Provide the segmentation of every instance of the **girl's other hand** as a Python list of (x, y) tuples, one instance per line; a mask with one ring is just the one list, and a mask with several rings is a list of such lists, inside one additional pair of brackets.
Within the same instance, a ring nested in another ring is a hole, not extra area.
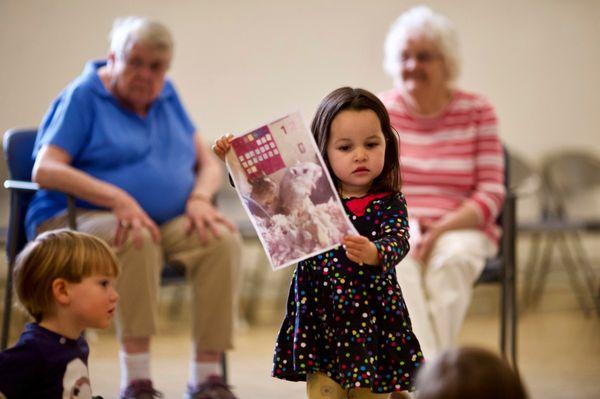
[(361, 264), (365, 264), (375, 266), (379, 265), (380, 262), (377, 249), (374, 243), (373, 243), (367, 238), (363, 236), (346, 236), (342, 243), (345, 248), (347, 257), (352, 261)]
[(231, 147), (231, 143), (234, 139), (234, 135), (228, 134), (222, 136), (216, 140), (214, 145), (212, 147), (213, 152), (224, 162), (227, 153)]

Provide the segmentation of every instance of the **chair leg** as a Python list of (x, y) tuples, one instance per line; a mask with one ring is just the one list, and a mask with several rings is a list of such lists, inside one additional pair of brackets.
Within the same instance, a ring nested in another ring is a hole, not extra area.
[[(502, 355), (505, 360), (507, 360), (506, 340), (507, 322), (507, 315), (509, 290), (505, 280), (501, 286), (501, 294), (500, 325), (500, 329), (499, 344)], [(505, 277), (502, 278), (505, 279)]]
[(227, 363), (226, 354), (224, 351), (221, 358), (221, 363), (223, 379), (226, 385), (228, 382), (228, 376)]
[(21, 205), (20, 197), (15, 190), (11, 190), (10, 210), (9, 227), (9, 232), (12, 236), (7, 238), (9, 244), (6, 252), (7, 258), (7, 274), (4, 307), (4, 313), (2, 327), (2, 335), (0, 338), (0, 350), (3, 350), (7, 348), (10, 334), (10, 323), (12, 307), (13, 275), (14, 265), (17, 253), (17, 238), (20, 232), (20, 223), (14, 215), (18, 215), (20, 213)]
[(587, 286), (592, 303), (599, 317), (600, 315), (600, 303), (596, 295), (595, 287), (597, 279), (586, 251), (582, 243), (581, 234), (576, 230), (572, 235), (572, 240), (576, 260), (576, 264), (580, 266), (583, 276), (583, 278)]
[(598, 315), (600, 318), (600, 281), (599, 281), (597, 289), (596, 298), (595, 296), (596, 307), (598, 311)]
[(511, 363), (514, 369), (517, 370), (517, 335), (518, 313), (518, 309), (516, 283), (516, 276), (513, 270), (510, 275), (505, 277), (506, 279), (502, 285), (500, 327), (500, 347), (503, 358)]
[(518, 330), (517, 332), (518, 322), (518, 312), (517, 289), (517, 277), (516, 272), (514, 272), (511, 279), (512, 280), (509, 284), (509, 304), (508, 311), (510, 315), (510, 334), (509, 332), (510, 339), (511, 357), (513, 368), (518, 374), (517, 355), (517, 338)]
[(590, 313), (588, 305), (584, 295), (583, 283), (580, 280), (575, 262), (570, 250), (566, 242), (567, 238), (565, 234), (561, 232), (559, 234), (559, 240), (557, 240), (560, 250), (563, 266), (564, 264), (573, 291), (585, 316), (589, 317)]
[(552, 256), (556, 239), (555, 233), (548, 233), (546, 241), (546, 248), (542, 252), (542, 258), (540, 262), (539, 273), (533, 287), (531, 297), (532, 304), (538, 304), (544, 289), (552, 260)]
[(182, 309), (184, 301), (185, 293), (185, 287), (175, 287), (172, 294), (168, 312), (171, 319), (175, 319), (180, 316)]
[(4, 312), (2, 326), (2, 333), (0, 341), (0, 350), (3, 350), (7, 348), (9, 339), (10, 331), (10, 323), (12, 307), (12, 301), (13, 279), (12, 274), (13, 266), (12, 262), (9, 262), (8, 267), (7, 279), (6, 284), (4, 304)]
[(523, 294), (522, 302), (524, 307), (526, 307), (531, 304), (532, 299), (533, 283), (534, 276), (536, 275), (536, 269), (539, 262), (538, 261), (540, 250), (544, 236), (541, 232), (536, 232), (531, 235), (531, 246), (526, 264), (524, 275)]
[(261, 298), (263, 288), (266, 276), (267, 269), (266, 262), (268, 265), (268, 260), (263, 251), (262, 247), (258, 247), (257, 258), (250, 279), (250, 290), (244, 313), (246, 321), (251, 325), (256, 323), (257, 319), (257, 313)]

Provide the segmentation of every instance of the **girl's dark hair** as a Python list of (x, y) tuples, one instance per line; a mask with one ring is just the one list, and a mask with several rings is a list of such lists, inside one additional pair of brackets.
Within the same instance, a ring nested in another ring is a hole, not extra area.
[(378, 117), (386, 143), (385, 157), (383, 169), (380, 175), (374, 179), (369, 192), (399, 192), (401, 184), (397, 134), (391, 125), (388, 113), (384, 105), (375, 95), (364, 89), (347, 87), (343, 87), (333, 91), (322, 100), (318, 107), (311, 126), (312, 132), (322, 156), (337, 189), (339, 189), (339, 183), (332, 170), (327, 155), (327, 145), (330, 135), (332, 121), (341, 111), (352, 110), (356, 111), (369, 110), (373, 111)]

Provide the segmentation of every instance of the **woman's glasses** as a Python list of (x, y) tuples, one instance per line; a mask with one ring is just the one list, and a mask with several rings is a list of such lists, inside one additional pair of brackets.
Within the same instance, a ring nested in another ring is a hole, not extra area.
[(441, 54), (437, 52), (423, 51), (417, 52), (402, 52), (400, 56), (401, 63), (405, 63), (411, 60), (413, 60), (419, 63), (423, 63), (425, 64), (430, 63), (436, 60), (441, 58)]

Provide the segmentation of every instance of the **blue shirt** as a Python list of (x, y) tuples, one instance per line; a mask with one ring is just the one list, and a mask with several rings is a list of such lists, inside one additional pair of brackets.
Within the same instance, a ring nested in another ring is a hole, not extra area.
[(65, 391), (71, 393), (71, 397), (78, 397), (74, 393), (91, 392), (87, 366), (89, 349), (83, 335), (76, 340), (69, 339), (44, 328), (35, 323), (30, 323), (26, 327), (19, 340), (15, 346), (0, 353), (0, 392), (8, 399), (33, 398), (62, 399)]
[[(43, 120), (39, 128), (33, 155), (34, 159), (44, 144), (58, 146), (70, 155), (72, 166), (94, 177), (119, 187), (129, 193), (155, 222), (159, 224), (184, 213), (186, 200), (194, 186), (195, 178), (196, 152), (193, 138), (195, 127), (184, 109), (172, 84), (167, 80), (158, 98), (151, 103), (147, 115), (143, 117), (123, 107), (119, 102), (104, 86), (97, 73), (98, 69), (105, 65), (105, 60), (86, 63), (83, 73), (76, 79), (55, 99)], [(26, 216), (27, 234), (30, 239), (34, 237), (39, 224), (67, 209), (65, 194), (41, 190), (33, 198)], [(95, 205), (79, 200), (77, 206), (92, 209), (99, 209)]]

